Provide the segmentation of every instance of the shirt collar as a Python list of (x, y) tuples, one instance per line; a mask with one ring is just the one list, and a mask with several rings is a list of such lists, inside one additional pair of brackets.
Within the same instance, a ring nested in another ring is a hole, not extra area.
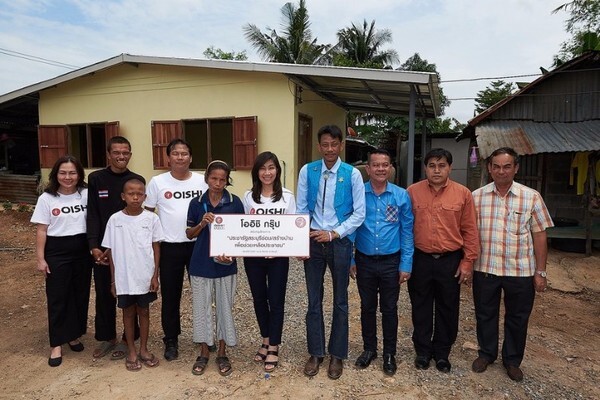
[(341, 164), (341, 160), (338, 156), (338, 158), (332, 168), (328, 169), (327, 168), (323, 159), (322, 162), (321, 173), (322, 173), (327, 170), (331, 171), (330, 172), (335, 174), (339, 168)]
[[(232, 202), (232, 197), (229, 192), (225, 189), (223, 191), (222, 197), (217, 206), (218, 207), (228, 204)], [(202, 196), (200, 200), (202, 202), (212, 207), (212, 204), (210, 203), (209, 196), (209, 192), (207, 189), (206, 191)]]
[[(446, 182), (439, 188), (441, 189), (445, 189), (449, 184), (451, 180), (449, 177)], [(430, 190), (434, 190), (433, 186), (431, 185), (427, 179), (425, 179)]]
[[(374, 193), (370, 180), (365, 183), (365, 192), (372, 193)], [(381, 193), (389, 192), (389, 186), (387, 182), (386, 181), (386, 186), (384, 191)]]
[[(513, 182), (507, 192), (507, 195), (510, 194), (517, 196), (519, 196), (521, 191), (520, 183), (519, 185), (518, 183), (513, 181)], [(498, 192), (496, 186), (494, 182), (492, 182), (486, 190), (488, 192), (493, 192), (497, 194), (498, 194)]]

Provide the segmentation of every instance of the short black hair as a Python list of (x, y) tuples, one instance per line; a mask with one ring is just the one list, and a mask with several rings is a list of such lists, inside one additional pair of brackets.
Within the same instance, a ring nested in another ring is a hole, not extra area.
[(330, 135), (333, 139), (339, 139), (341, 143), (344, 139), (343, 134), (340, 128), (336, 125), (326, 125), (322, 127), (318, 131), (317, 135), (319, 144), (321, 141), (321, 137), (326, 134)]
[(367, 160), (369, 164), (371, 160), (371, 156), (374, 155), (378, 154), (387, 156), (391, 163), (391, 156), (389, 152), (389, 151), (386, 150), (381, 148), (378, 148), (368, 152), (368, 155)]
[(173, 148), (177, 145), (183, 145), (187, 147), (188, 149), (189, 155), (192, 156), (192, 150), (191, 146), (188, 142), (181, 138), (176, 138), (172, 140), (171, 140), (167, 146), (166, 148), (166, 152), (167, 156), (170, 156), (170, 154)]
[(427, 166), (427, 165), (432, 158), (438, 160), (442, 158), (446, 159), (449, 165), (452, 165), (453, 157), (452, 159), (452, 154), (448, 150), (441, 148), (434, 148), (429, 151), (425, 156), (423, 160), (424, 165)]
[(130, 152), (132, 148), (130, 143), (128, 139), (122, 136), (113, 136), (108, 140), (107, 145), (107, 152), (111, 151), (112, 144), (124, 144), (128, 145)]
[(136, 177), (131, 177), (124, 182), (122, 187), (122, 191), (124, 194), (124, 189), (127, 184), (130, 183), (135, 183), (140, 184), (143, 186), (145, 191), (145, 182), (142, 180)]
[(492, 152), (487, 161), (490, 165), (492, 161), (493, 156), (494, 157), (503, 154), (507, 154), (513, 157), (514, 164), (517, 165), (519, 164), (520, 160), (519, 154), (512, 148), (510, 147), (501, 147)]

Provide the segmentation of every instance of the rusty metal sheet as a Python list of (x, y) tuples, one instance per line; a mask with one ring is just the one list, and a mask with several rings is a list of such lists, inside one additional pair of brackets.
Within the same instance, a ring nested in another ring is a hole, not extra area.
[(572, 123), (546, 122), (540, 123), (529, 121), (521, 121), (512, 120), (508, 121), (485, 121), (476, 126), (475, 132), (481, 158), (486, 158), (496, 149), (500, 147), (512, 147), (520, 154), (525, 155), (529, 154), (600, 150), (600, 120), (595, 120)]

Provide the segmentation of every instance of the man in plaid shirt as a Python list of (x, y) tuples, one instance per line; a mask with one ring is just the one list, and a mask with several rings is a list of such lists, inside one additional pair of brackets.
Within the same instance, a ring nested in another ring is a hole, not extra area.
[(477, 324), (477, 336), (479, 347), (478, 357), (472, 364), (473, 371), (480, 373), (486, 370), (487, 366), (496, 360), (498, 355), (498, 330), (501, 292), (504, 292), (505, 317), (504, 322), (504, 340), (502, 348), (502, 361), (509, 377), (516, 382), (524, 378), (520, 366), (524, 355), (529, 317), (533, 307), (535, 292), (546, 291), (547, 234), (544, 229), (554, 226), (543, 200), (538, 192), (513, 180), (520, 166), (518, 154), (511, 148), (504, 147), (494, 151), (488, 159), (488, 170), (493, 182), (473, 192), (480, 236), (481, 252), (479, 259), (475, 262), (473, 280), (473, 293)]

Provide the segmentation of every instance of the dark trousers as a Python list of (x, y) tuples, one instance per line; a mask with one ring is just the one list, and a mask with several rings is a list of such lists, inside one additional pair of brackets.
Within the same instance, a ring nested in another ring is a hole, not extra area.
[(262, 338), (269, 338), (269, 344), (273, 346), (279, 345), (281, 341), (284, 317), (285, 299), (289, 268), (289, 258), (283, 258), (244, 258), (245, 270), (253, 298), (254, 309)]
[(352, 253), (352, 242), (346, 237), (326, 243), (319, 243), (311, 239), (310, 244), (310, 258), (304, 261), (304, 266), (308, 299), (308, 308), (306, 316), (307, 342), (309, 355), (320, 357), (326, 356), (325, 341), (325, 328), (323, 312), (324, 276), (328, 266), (331, 273), (333, 292), (333, 307), (331, 329), (328, 347), (329, 354), (339, 359), (346, 359), (348, 355), (348, 295), (349, 271)]
[(85, 234), (65, 237), (47, 237), (45, 249), (45, 258), (50, 270), (46, 280), (46, 290), (48, 314), (49, 340), (51, 347), (56, 347), (78, 338), (87, 332), (87, 319), (91, 281), (92, 259), (89, 253)]
[[(110, 266), (107, 265), (93, 264), (93, 270), (94, 284), (96, 296), (94, 326), (95, 324), (95, 339), (98, 341), (111, 341), (117, 339), (116, 326), (116, 307), (117, 299), (111, 294), (111, 284), (112, 280), (110, 270)], [(139, 322), (137, 317), (134, 325), (135, 339), (139, 339)], [(126, 342), (125, 334), (123, 331), (122, 340)]]
[(159, 268), (162, 302), (161, 313), (162, 325), (164, 336), (163, 340), (177, 339), (181, 331), (181, 324), (180, 307), (185, 271), (188, 268), (188, 280), (189, 278), (189, 263), (195, 242), (170, 243), (166, 242), (161, 242), (161, 248)]
[(415, 249), (411, 277), (408, 281), (408, 286), (412, 307), (413, 334), (412, 338), (417, 356), (433, 357), (435, 359), (447, 359), (458, 334), (460, 294), (460, 286), (455, 275), (463, 255), (462, 251), (451, 252), (437, 258)]
[(361, 325), (364, 350), (377, 351), (377, 329), (376, 316), (378, 296), (382, 322), (383, 342), (383, 354), (396, 355), (398, 322), (398, 302), (400, 289), (398, 268), (400, 259), (400, 253), (384, 256), (368, 256), (356, 251), (355, 259), (357, 268), (356, 279), (361, 302)]
[(514, 277), (498, 276), (475, 271), (473, 278), (473, 294), (477, 325), (477, 338), (480, 349), (479, 356), (491, 361), (495, 361), (498, 355), (499, 323), (501, 292), (504, 291), (504, 341), (502, 347), (502, 359), (504, 365), (519, 366), (523, 360), (526, 343), (529, 317), (533, 308), (535, 293), (533, 282), (533, 277)]

